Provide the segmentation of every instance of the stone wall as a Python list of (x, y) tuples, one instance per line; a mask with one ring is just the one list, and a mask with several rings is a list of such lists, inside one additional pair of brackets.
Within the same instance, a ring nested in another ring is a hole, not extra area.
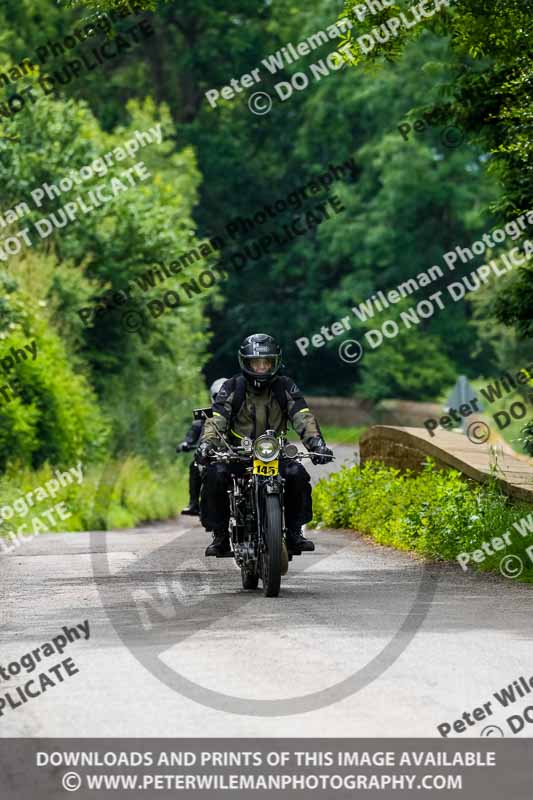
[(324, 425), (348, 426), (365, 426), (374, 424), (412, 426), (422, 427), (425, 420), (431, 417), (440, 417), (443, 412), (441, 406), (431, 403), (419, 403), (410, 401), (384, 400), (377, 404), (369, 400), (362, 400), (355, 398), (329, 397), (318, 397), (306, 396), (310, 408)]
[(364, 401), (353, 398), (329, 397), (314, 397), (306, 396), (306, 399), (312, 412), (316, 415), (320, 423), (326, 425), (349, 427), (354, 426), (362, 426), (371, 425), (375, 420), (373, 412), (374, 404), (370, 401)]
[(427, 457), (419, 448), (384, 438), (374, 437), (366, 438), (363, 436), (360, 442), (360, 458), (362, 466), (368, 460), (381, 461), (387, 465), (404, 471), (408, 469), (419, 471)]
[(360, 439), (360, 461), (363, 466), (366, 461), (378, 461), (402, 471), (408, 470), (419, 471), (429, 456), (440, 469), (457, 469), (466, 480), (482, 483), (486, 483), (494, 476), (504, 492), (513, 497), (533, 503), (533, 463), (506, 448), (492, 444), (475, 444), (461, 433), (439, 430), (431, 437), (427, 430), (414, 427), (385, 426), (377, 425), (369, 428)]

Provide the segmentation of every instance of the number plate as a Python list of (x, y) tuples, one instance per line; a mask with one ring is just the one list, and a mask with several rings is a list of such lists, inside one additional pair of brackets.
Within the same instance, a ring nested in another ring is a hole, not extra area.
[(273, 476), (278, 474), (279, 470), (279, 464), (278, 459), (267, 463), (262, 461), (258, 459), (254, 459), (253, 466), (253, 473), (264, 476)]

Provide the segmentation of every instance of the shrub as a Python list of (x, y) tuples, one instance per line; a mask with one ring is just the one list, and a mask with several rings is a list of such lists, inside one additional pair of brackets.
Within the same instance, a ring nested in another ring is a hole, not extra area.
[[(319, 482), (314, 493), (314, 516), (311, 526), (348, 527), (370, 535), (378, 543), (416, 552), (431, 559), (454, 560), (459, 553), (477, 550), (484, 541), (503, 534), (515, 522), (532, 513), (532, 507), (524, 503), (515, 503), (503, 494), (495, 482), (474, 487), (455, 470), (440, 470), (429, 460), (419, 474), (408, 471), (404, 473), (376, 462), (368, 462), (362, 467), (342, 467), (340, 471)], [(533, 541), (514, 532), (511, 546), (490, 556), (481, 564), (472, 563), (472, 567), (482, 570), (497, 569), (500, 561), (507, 552), (523, 556), (525, 568), (522, 578), (533, 582), (533, 566), (525, 551)]]
[[(108, 435), (108, 426), (98, 405), (97, 398), (86, 377), (78, 371), (78, 365), (69, 358), (66, 345), (43, 314), (38, 314), (36, 302), (31, 300), (23, 290), (7, 292), (3, 300), (3, 315), (0, 325), (0, 357), (9, 357), (15, 349), (24, 351), (25, 345), (35, 342), (36, 358), (27, 353), (27, 359), (15, 364), (14, 368), (2, 375), (1, 383), (5, 385), (16, 379), (20, 388), (17, 396), (12, 399), (12, 393), (8, 390), (6, 400), (0, 401), (0, 469), (5, 470), (8, 461), (16, 461), (38, 467), (47, 461), (61, 466), (77, 459), (93, 460), (105, 454), (105, 446)], [(5, 287), (5, 283), (0, 279), (0, 286)]]

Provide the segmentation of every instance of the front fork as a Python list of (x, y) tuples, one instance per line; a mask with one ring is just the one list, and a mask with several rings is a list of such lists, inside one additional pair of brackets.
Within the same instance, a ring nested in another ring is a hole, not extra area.
[(267, 494), (279, 494), (281, 509), (283, 540), (284, 542), (286, 529), (285, 522), (284, 497), (284, 486), (285, 480), (279, 474), (274, 477), (268, 477), (254, 476), (254, 482), (255, 506), (257, 513), (257, 528), (259, 552), (264, 552), (265, 547), (264, 544), (265, 539), (263, 526), (264, 514), (264, 510), (263, 497)]

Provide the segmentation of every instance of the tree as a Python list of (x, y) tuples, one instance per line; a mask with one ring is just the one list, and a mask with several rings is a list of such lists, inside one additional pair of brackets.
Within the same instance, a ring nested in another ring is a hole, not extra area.
[[(405, 43), (413, 39), (419, 43), (429, 30), (449, 42), (449, 53), (446, 60), (452, 72), (450, 79), (431, 61), (425, 66), (436, 76), (440, 74), (442, 91), (453, 98), (448, 115), (481, 144), (489, 155), (488, 172), (500, 182), (502, 190), (490, 206), (499, 219), (513, 219), (531, 206), (533, 166), (531, 157), (533, 65), (531, 55), (533, 24), (530, 4), (524, 0), (457, 0), (449, 8), (442, 10), (430, 20), (407, 31), (403, 29), (398, 37), (376, 46), (366, 57), (356, 43), (356, 34), (350, 37), (350, 58), (359, 66), (379, 63), (384, 59), (394, 61), (403, 56)], [(500, 297), (495, 309), (499, 319), (509, 325), (514, 325), (521, 336), (531, 336), (532, 330), (530, 321), (533, 316), (533, 267), (528, 265), (519, 271), (510, 290)], [(377, 25), (382, 24), (406, 5), (399, 0), (375, 17), (369, 14), (361, 21), (357, 20), (355, 0), (346, 0), (345, 11), (357, 25), (357, 36), (367, 34)]]
[[(0, 151), (0, 168), (3, 180), (2, 212), (25, 200), (30, 210), (19, 223), (10, 225), (10, 235), (27, 225), (32, 246), (10, 257), (5, 267), (8, 292), (3, 299), (4, 333), (12, 338), (19, 329), (28, 337), (37, 336), (42, 355), (32, 370), (26, 368), (20, 378), (25, 385), (21, 413), (33, 432), (18, 455), (37, 463), (45, 451), (59, 460), (72, 451), (69, 429), (79, 413), (78, 429), (71, 429), (78, 447), (92, 439), (99, 445), (104, 441), (103, 419), (112, 420), (111, 442), (115, 450), (134, 450), (155, 460), (168, 457), (173, 451), (173, 436), (190, 416), (191, 405), (204, 399), (200, 370), (204, 362), (207, 338), (203, 307), (214, 288), (184, 296), (181, 274), (165, 279), (164, 290), (182, 291), (180, 307), (154, 318), (149, 314), (148, 301), (163, 294), (158, 288), (142, 293), (137, 281), (157, 262), (167, 264), (195, 245), (191, 208), (195, 202), (198, 176), (193, 153), (187, 147), (175, 153), (172, 124), (168, 111), (149, 100), (143, 103), (131, 101), (127, 107), (128, 124), (105, 134), (85, 103), (42, 96), (34, 106), (6, 121), (7, 134), (18, 137), (18, 145)], [(79, 311), (99, 304), (104, 290), (117, 290), (134, 287), (133, 296), (147, 323), (140, 332), (131, 331), (122, 320), (122, 309), (99, 315), (93, 323), (84, 326)], [(40, 206), (30, 192), (44, 184), (56, 185), (71, 172), (98, 163), (98, 175), (52, 199), (44, 198)], [(159, 147), (154, 140), (131, 159), (105, 162), (102, 157), (136, 138), (135, 132), (154, 128), (159, 123), (165, 139)], [(80, 217), (79, 195), (88, 203), (89, 191), (102, 184), (109, 199), (112, 180), (119, 179), (126, 190)], [(123, 169), (141, 161), (150, 178), (128, 186)], [(37, 232), (37, 221), (53, 219), (64, 223), (41, 239)], [(193, 265), (183, 275), (189, 283), (197, 277), (201, 269)], [(26, 320), (21, 309), (29, 304), (30, 292), (33, 296), (31, 323)], [(76, 219), (65, 217), (66, 202), (75, 201)], [(9, 454), (12, 440), (3, 436), (1, 459)], [(76, 400), (85, 385), (86, 409)], [(63, 437), (66, 451), (59, 451), (53, 443)], [(45, 401), (52, 411), (44, 411)]]

